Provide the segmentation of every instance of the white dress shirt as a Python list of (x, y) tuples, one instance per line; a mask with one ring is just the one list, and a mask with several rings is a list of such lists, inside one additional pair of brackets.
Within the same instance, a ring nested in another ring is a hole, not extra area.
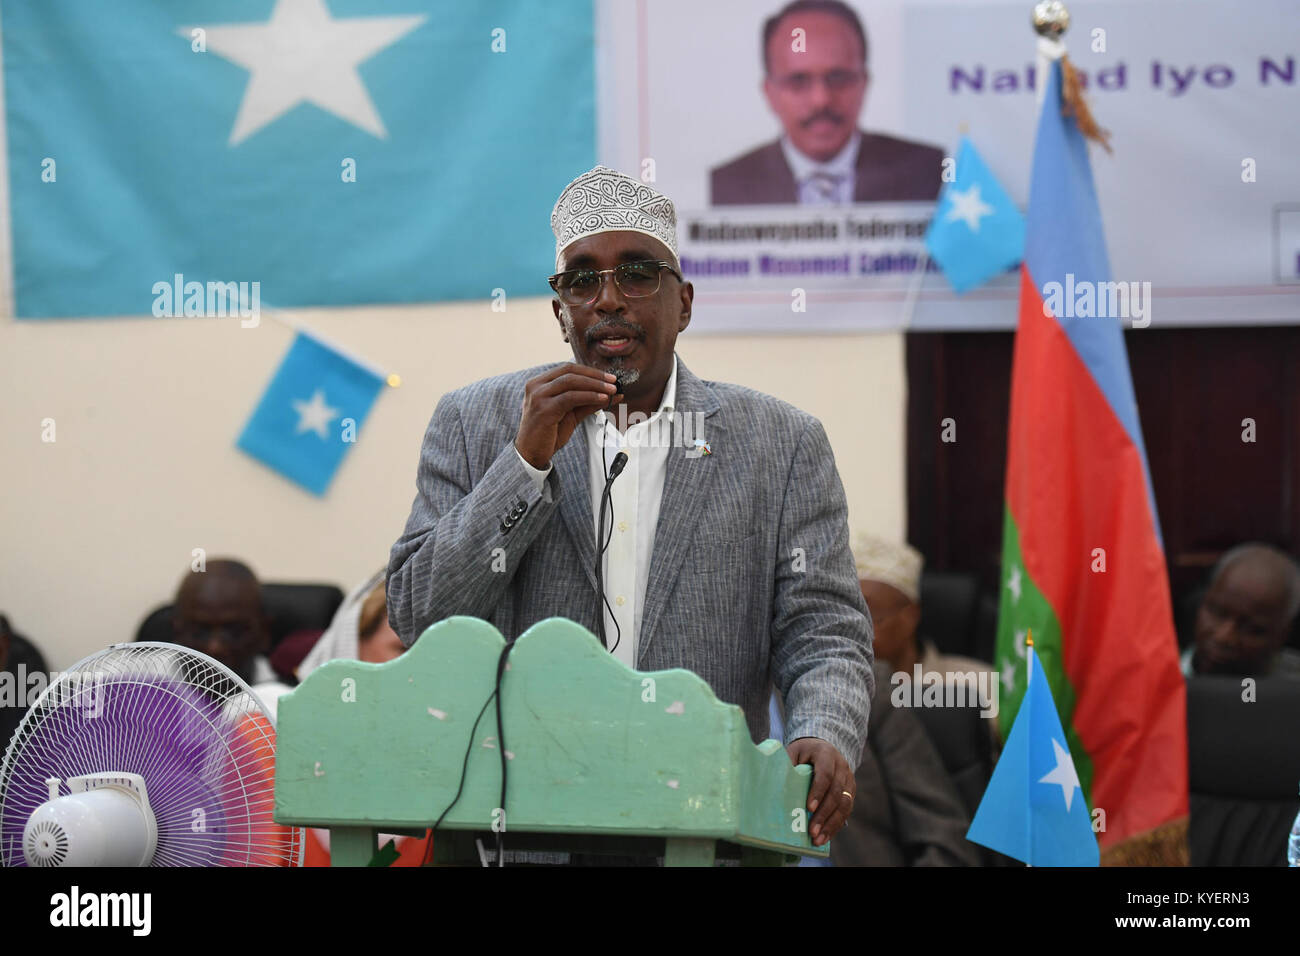
[[(612, 486), (603, 529), (610, 539), (602, 564), (604, 592), (608, 606), (604, 609), (606, 638), (615, 656), (630, 667), (635, 667), (637, 646), (670, 448), (675, 437), (672, 433), (677, 379), (676, 355), (659, 409), (646, 421), (628, 425), (626, 433), (619, 433), (613, 417), (600, 410), (583, 421), (587, 443), (592, 514), (598, 553), (603, 540), (599, 524), (601, 499), (609, 466), (621, 450), (629, 459)], [(537, 470), (519, 456), (540, 493), (551, 468)]]
[(781, 149), (795, 179), (799, 203), (810, 205), (830, 205), (853, 202), (856, 176), (855, 172), (861, 134), (855, 129), (846, 145), (827, 162), (819, 162), (803, 154), (793, 144), (787, 135), (780, 138)]

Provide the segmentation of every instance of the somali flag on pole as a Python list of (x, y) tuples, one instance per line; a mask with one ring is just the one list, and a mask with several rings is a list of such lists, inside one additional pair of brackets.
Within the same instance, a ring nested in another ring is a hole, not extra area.
[(1025, 230), (1024, 218), (968, 138), (962, 137), (957, 153), (954, 181), (946, 184), (926, 236), (928, 253), (941, 267), (956, 292), (962, 293), (1017, 265), (1023, 258)]
[(1010, 733), (966, 838), (1034, 866), (1099, 866), (1099, 847), (1092, 829), (1090, 813), (1043, 668), (1031, 644), (1027, 648), (1029, 660), (1028, 686)]
[(318, 496), (323, 495), (349, 449), (356, 442), (359, 431), (386, 378), (381, 373), (300, 330), (236, 443), (239, 448)]
[(260, 282), (262, 297), (283, 307), (475, 299), (543, 292), (555, 258), (548, 217), (556, 194), (595, 160), (593, 0), (385, 0), (25, 0), (3, 5), (3, 63), (16, 315), (28, 318), (151, 314), (153, 285), (181, 273), (189, 282)]

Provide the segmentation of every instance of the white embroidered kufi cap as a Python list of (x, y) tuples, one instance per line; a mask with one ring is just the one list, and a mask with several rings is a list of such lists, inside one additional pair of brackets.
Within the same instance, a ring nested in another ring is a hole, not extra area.
[(558, 271), (562, 251), (578, 239), (608, 231), (635, 231), (651, 236), (664, 244), (670, 250), (675, 266), (677, 262), (677, 234), (675, 209), (671, 200), (645, 183), (602, 165), (598, 165), (570, 183), (561, 193), (552, 211), (551, 226), (556, 238), (556, 267)]
[(859, 579), (879, 582), (892, 586), (905, 595), (913, 602), (918, 602), (921, 571), (924, 563), (922, 555), (908, 544), (891, 542), (863, 534), (859, 534), (854, 537), (852, 548)]

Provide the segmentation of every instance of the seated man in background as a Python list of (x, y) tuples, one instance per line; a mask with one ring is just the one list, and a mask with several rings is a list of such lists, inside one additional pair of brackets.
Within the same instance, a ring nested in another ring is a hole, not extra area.
[[(389, 625), (386, 603), (386, 569), (381, 569), (347, 595), (328, 628), (297, 669), (296, 674), (299, 681), (305, 680), (311, 672), (331, 660), (344, 659), (382, 664), (401, 655), (406, 649)], [(329, 829), (307, 828), (304, 848), (304, 866), (330, 866)], [(392, 836), (399, 855), (393, 866), (420, 866), (425, 859), (431, 839), (428, 834), (423, 838)], [(380, 846), (387, 842), (389, 835), (380, 834)]]
[(1181, 663), (1184, 675), (1221, 675), (1300, 678), (1300, 653), (1283, 646), (1300, 609), (1300, 570), (1292, 558), (1275, 547), (1250, 542), (1228, 551), (1215, 566), (1210, 585), (1197, 612), (1194, 645), (1182, 654)]
[(922, 610), (919, 603), (921, 573), (924, 559), (918, 551), (906, 544), (896, 544), (865, 535), (855, 535), (853, 552), (862, 592), (870, 610), (875, 632), (875, 648), (878, 656), (888, 661), (896, 672), (912, 678), (919, 663), (922, 675), (931, 672), (973, 674), (985, 672), (996, 678), (996, 672), (991, 664), (968, 657), (942, 653), (931, 640), (917, 640)]
[[(941, 653), (931, 640), (918, 641), (918, 627), (923, 613), (918, 602), (923, 557), (910, 546), (857, 534), (853, 549), (862, 592), (872, 614), (878, 656), (892, 665), (890, 702), (934, 707), (938, 703), (966, 709), (963, 715), (920, 709), (915, 718), (924, 727), (943, 762), (944, 769), (968, 811), (973, 812), (1001, 746), (997, 720), (1001, 688), (996, 671), (986, 662), (967, 657)], [(984, 732), (984, 743), (970, 739)]]
[(247, 683), (274, 719), (277, 698), (291, 688), (278, 680), (266, 656), (270, 640), (269, 626), (263, 610), (260, 585), (254, 573), (243, 563), (229, 559), (217, 559), (206, 562), (206, 570), (189, 572), (179, 586), (174, 603), (173, 625), (176, 643), (207, 655), (226, 666)]

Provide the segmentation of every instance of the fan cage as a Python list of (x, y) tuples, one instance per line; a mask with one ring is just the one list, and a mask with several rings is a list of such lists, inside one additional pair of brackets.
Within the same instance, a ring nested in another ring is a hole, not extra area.
[(67, 779), (87, 774), (140, 773), (159, 829), (153, 866), (301, 866), (305, 830), (273, 823), (275, 723), (246, 683), (231, 670), (208, 656), (174, 644), (144, 642), (114, 645), (80, 661), (49, 685), (24, 715), (0, 761), (0, 866), (26, 866), (22, 833), (32, 812), (50, 797), (48, 778), (60, 778), (59, 795), (68, 794)]

